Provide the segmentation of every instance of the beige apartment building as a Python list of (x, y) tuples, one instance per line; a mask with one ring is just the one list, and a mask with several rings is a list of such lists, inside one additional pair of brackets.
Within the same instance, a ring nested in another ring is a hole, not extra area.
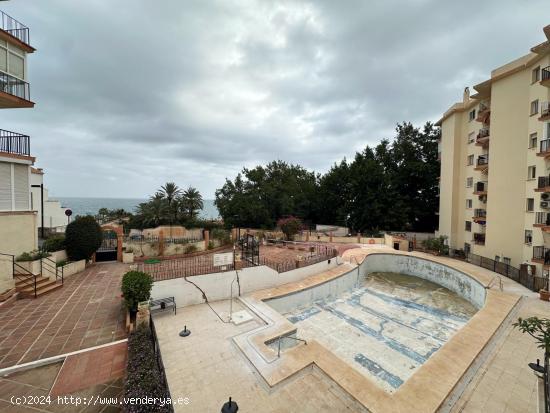
[[(19, 133), (0, 129), (0, 254), (18, 255), (37, 248), (37, 213), (32, 209), (31, 188), (31, 169), (36, 159), (31, 155), (29, 136)], [(29, 28), (6, 14), (0, 11), (0, 109), (31, 108), (35, 105), (31, 100), (28, 79), (27, 55), (36, 51), (30, 44)], [(0, 294), (15, 286), (10, 255), (0, 255)]]
[(462, 250), (519, 267), (523, 262), (537, 264), (537, 274), (542, 275), (545, 254), (550, 244), (550, 25), (543, 29), (547, 41), (531, 48), (530, 53), (492, 71), (490, 79), (474, 86), (475, 94), (470, 95), (469, 88), (465, 89), (462, 101), (451, 106), (437, 123), (441, 128), (440, 157), (441, 164), (440, 187), (439, 234), (447, 236), (451, 249)]

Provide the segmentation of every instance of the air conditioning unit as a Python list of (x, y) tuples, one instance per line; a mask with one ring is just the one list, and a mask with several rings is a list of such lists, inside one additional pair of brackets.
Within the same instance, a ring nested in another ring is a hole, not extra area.
[(550, 193), (542, 193), (541, 196), (541, 200), (546, 201), (550, 201)]
[(550, 202), (548, 201), (541, 201), (540, 204), (540, 208), (545, 209), (546, 209), (550, 208)]

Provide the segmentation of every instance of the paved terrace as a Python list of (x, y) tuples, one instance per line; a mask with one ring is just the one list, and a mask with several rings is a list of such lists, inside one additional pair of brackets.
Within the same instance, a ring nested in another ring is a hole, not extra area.
[(67, 278), (62, 288), (35, 299), (16, 300), (14, 304), (0, 309), (0, 368), (3, 368), (99, 345), (125, 338), (125, 321), (120, 290), (121, 278), (128, 269), (127, 265), (116, 263), (94, 265), (78, 274)]
[[(290, 379), (270, 387), (248, 360), (233, 342), (233, 337), (241, 335), (266, 324), (256, 316), (251, 321), (238, 326), (228, 323), (229, 301), (220, 301), (212, 304), (213, 310), (204, 304), (187, 307), (175, 316), (168, 311), (154, 316), (172, 397), (190, 397), (190, 406), (175, 406), (175, 411), (217, 411), (230, 395), (236, 400), (243, 411), (288, 412), (305, 412), (334, 411), (361, 412), (366, 411), (325, 374), (316, 367), (308, 366)], [(535, 412), (537, 403), (537, 380), (527, 366), (528, 362), (542, 358), (542, 354), (528, 335), (522, 334), (508, 325), (454, 407), (453, 412), (481, 412), (487, 413), (520, 412)], [(515, 282), (502, 277), (504, 291), (524, 296), (516, 315), (524, 317), (532, 315), (548, 316), (550, 304), (538, 300), (538, 296)], [(438, 261), (452, 263), (454, 267), (475, 273), (486, 280), (492, 280), (497, 274), (464, 262), (438, 257)], [(179, 338), (178, 333), (185, 324), (192, 330), (191, 337)], [(407, 411), (425, 411), (419, 399), (416, 408), (409, 404)], [(243, 309), (243, 304), (234, 299), (233, 312)], [(273, 366), (268, 371), (285, 375), (289, 373)], [(413, 254), (421, 257), (434, 258), (420, 253)], [(498, 282), (492, 288), (498, 290)], [(437, 383), (435, 375), (431, 382)]]

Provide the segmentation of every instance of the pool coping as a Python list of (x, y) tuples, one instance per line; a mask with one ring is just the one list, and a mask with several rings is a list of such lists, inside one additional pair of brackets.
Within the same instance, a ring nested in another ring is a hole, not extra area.
[[(367, 249), (358, 248), (345, 251), (342, 258), (356, 261), (357, 265), (344, 264), (325, 272), (311, 276), (303, 280), (264, 290), (257, 291), (240, 298), (243, 304), (265, 322), (263, 326), (234, 337), (234, 342), (252, 364), (269, 387), (274, 388), (282, 385), (284, 381), (305, 368), (315, 365), (354, 399), (372, 413), (393, 412), (434, 412), (440, 409), (480, 354), (488, 344), (520, 300), (521, 296), (488, 288), (495, 278), (461, 265), (451, 265), (435, 256), (428, 256), (386, 249)], [(347, 364), (328, 349), (315, 340), (309, 340), (307, 345), (299, 345), (285, 351), (282, 357), (278, 358), (275, 350), (265, 344), (281, 336), (296, 333), (296, 327), (264, 301), (309, 289), (355, 271), (359, 272), (360, 265), (372, 254), (393, 254), (409, 256), (437, 263), (461, 272), (477, 281), (486, 288), (486, 297), (484, 306), (404, 383), (393, 393), (388, 393), (372, 380)]]

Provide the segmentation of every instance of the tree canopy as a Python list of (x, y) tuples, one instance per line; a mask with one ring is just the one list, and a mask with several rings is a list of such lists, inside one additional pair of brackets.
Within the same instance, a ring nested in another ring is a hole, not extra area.
[(245, 168), (233, 180), (227, 179), (224, 185), (216, 191), (216, 205), (227, 226), (243, 226), (263, 228), (273, 228), (279, 219), (292, 215), (298, 217), (307, 224), (315, 223), (348, 226), (354, 231), (373, 232), (380, 229), (395, 230), (433, 231), (437, 225), (439, 163), (437, 159), (437, 145), (441, 131), (428, 122), (421, 128), (416, 128), (410, 123), (397, 124), (395, 137), (391, 142), (386, 139), (373, 148), (368, 145), (362, 152), (357, 152), (351, 162), (345, 159), (335, 164), (324, 174), (315, 174), (298, 165), (288, 164), (282, 161), (274, 161), (265, 166), (258, 166), (252, 169)]

